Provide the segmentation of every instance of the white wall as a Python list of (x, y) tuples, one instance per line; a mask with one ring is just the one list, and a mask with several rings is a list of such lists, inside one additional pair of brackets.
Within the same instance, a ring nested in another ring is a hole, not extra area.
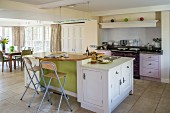
[[(83, 43), (85, 43), (85, 47), (87, 47), (88, 46), (89, 47), (89, 51), (93, 51), (97, 48), (90, 48), (89, 46), (92, 45), (98, 45), (98, 22), (95, 20), (91, 21), (88, 21), (84, 24), (86, 25), (85, 29), (85, 33), (86, 41)], [(86, 49), (87, 48), (84, 48), (83, 52), (84, 51), (85, 53)]]
[(170, 79), (170, 11), (163, 11), (161, 15), (162, 19), (162, 24), (161, 22), (162, 30), (161, 28), (162, 36), (162, 45), (163, 55), (161, 57), (161, 81), (167, 83), (169, 83), (170, 81), (169, 77)]
[(161, 28), (120, 28), (118, 29), (100, 29), (100, 45), (101, 43), (101, 42), (114, 41), (125, 40), (136, 39), (140, 40), (140, 45), (146, 45), (148, 43), (152, 44), (151, 43), (153, 38), (161, 38)]

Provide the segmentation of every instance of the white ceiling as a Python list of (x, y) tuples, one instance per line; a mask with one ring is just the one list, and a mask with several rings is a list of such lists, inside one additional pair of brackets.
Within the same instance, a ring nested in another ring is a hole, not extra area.
[(53, 2), (61, 1), (63, 0), (11, 0), (9, 1), (14, 1), (24, 3), (35, 5), (39, 5)]
[[(170, 0), (87, 0), (90, 1), (90, 11), (105, 11), (110, 10), (123, 9), (130, 8), (143, 7), (150, 6), (161, 5), (165, 5), (170, 4)], [(67, 3), (71, 4), (70, 1), (74, 4), (74, 1), (77, 1), (77, 0), (11, 0), (11, 1), (15, 1), (25, 3), (32, 4), (36, 5), (45, 6), (49, 8), (54, 8), (56, 4), (56, 8), (58, 6), (57, 2), (60, 3), (60, 2), (64, 2), (68, 5)], [(77, 5), (74, 9), (87, 11), (87, 9), (88, 9), (86, 4), (84, 5)], [(78, 0), (78, 1), (80, 1), (84, 2), (86, 0)], [(51, 5), (52, 4), (54, 5)]]

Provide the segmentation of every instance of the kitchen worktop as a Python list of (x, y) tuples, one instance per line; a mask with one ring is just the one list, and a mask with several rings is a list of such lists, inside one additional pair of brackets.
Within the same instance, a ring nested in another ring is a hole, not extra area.
[[(119, 52), (119, 51), (122, 52), (128, 52), (141, 53), (146, 54), (144, 53), (149, 54), (153, 54), (162, 55), (163, 54), (163, 50), (155, 48), (151, 49), (153, 50), (149, 50), (145, 47), (135, 46), (108, 46), (107, 49), (104, 50), (110, 50), (116, 52), (116, 51)], [(133, 50), (129, 50), (131, 49), (135, 49)], [(136, 49), (140, 49), (139, 50), (135, 50)], [(125, 49), (127, 50), (122, 50)]]
[(134, 60), (134, 58), (125, 57), (121, 57), (115, 60), (112, 60), (114, 61), (108, 64), (98, 64), (100, 63), (95, 64), (87, 63), (89, 64), (84, 64), (83, 67), (91, 68), (96, 69), (107, 70), (107, 71), (113, 68), (126, 62), (130, 60)]
[[(27, 57), (32, 57), (36, 59), (45, 60), (60, 61), (77, 61), (84, 60), (90, 58), (88, 55), (88, 57), (85, 55), (80, 54), (76, 53), (71, 53), (57, 52), (39, 52), (41, 53), (36, 53), (32, 55), (28, 55)], [(68, 57), (62, 57), (64, 56), (66, 55), (64, 54), (68, 54)]]

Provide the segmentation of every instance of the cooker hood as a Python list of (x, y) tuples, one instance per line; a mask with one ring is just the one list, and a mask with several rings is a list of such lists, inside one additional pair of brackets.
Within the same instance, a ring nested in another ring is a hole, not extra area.
[(114, 22), (110, 23), (112, 22), (108, 23), (98, 23), (100, 24), (100, 28), (128, 28), (143, 27), (159, 27), (160, 25), (158, 21), (159, 20), (146, 20), (142, 21), (136, 21), (122, 22)]

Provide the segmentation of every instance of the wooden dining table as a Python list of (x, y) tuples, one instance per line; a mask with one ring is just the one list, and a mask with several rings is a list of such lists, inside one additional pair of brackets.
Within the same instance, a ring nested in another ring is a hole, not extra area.
[[(10, 72), (12, 72), (12, 64), (13, 56), (16, 55), (21, 55), (21, 52), (17, 51), (19, 52), (6, 52), (3, 54), (9, 58), (9, 64)], [(14, 69), (16, 69), (16, 61), (14, 61)]]

